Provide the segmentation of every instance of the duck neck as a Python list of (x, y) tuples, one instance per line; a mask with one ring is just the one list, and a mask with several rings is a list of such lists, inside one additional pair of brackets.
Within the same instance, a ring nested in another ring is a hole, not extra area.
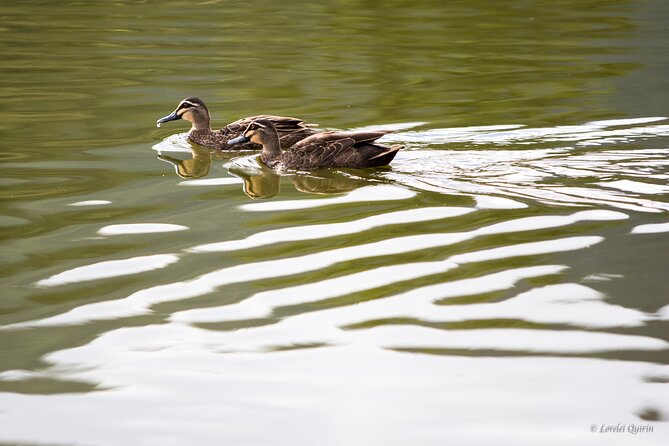
[(206, 120), (206, 122), (200, 121), (191, 123), (193, 124), (188, 134), (190, 140), (207, 147), (218, 146), (221, 144), (217, 137), (211, 129), (209, 125), (209, 120)]
[(192, 122), (191, 132), (197, 131), (205, 133), (209, 133), (212, 132), (210, 125), (210, 120), (208, 116), (207, 117), (203, 117)]
[(210, 128), (206, 127), (202, 129), (198, 129), (194, 124), (188, 134), (188, 139), (200, 145), (211, 148), (220, 148), (224, 142), (223, 137), (220, 133), (213, 132)]
[(275, 129), (271, 129), (268, 133), (263, 136), (261, 141), (263, 146), (261, 155), (261, 159), (266, 160), (273, 160), (279, 158), (281, 155), (280, 142), (278, 134)]

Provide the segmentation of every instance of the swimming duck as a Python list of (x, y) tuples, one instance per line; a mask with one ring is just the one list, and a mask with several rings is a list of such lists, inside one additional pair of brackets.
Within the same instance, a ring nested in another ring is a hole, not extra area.
[(267, 119), (257, 119), (248, 125), (241, 136), (228, 141), (229, 145), (253, 142), (262, 145), (262, 152), (260, 156), (263, 163), (272, 168), (309, 169), (328, 167), (340, 168), (345, 167), (377, 167), (389, 164), (403, 146), (398, 145), (390, 147), (380, 145), (373, 143), (388, 132), (382, 131), (358, 132), (324, 132), (315, 134), (299, 141), (282, 152), (278, 133), (272, 121)]
[[(193, 123), (188, 135), (190, 141), (206, 147), (225, 150), (229, 149), (227, 141), (248, 127), (250, 123), (258, 119), (269, 120), (276, 128), (279, 135), (281, 148), (288, 148), (298, 141), (317, 132), (312, 128), (315, 124), (308, 124), (299, 118), (264, 115), (243, 118), (229, 124), (223, 128), (213, 131), (210, 125), (210, 113), (202, 100), (196, 97), (190, 97), (181, 101), (175, 110), (170, 114), (157, 120), (157, 127), (166, 122), (183, 119)], [(260, 149), (261, 145), (251, 142), (236, 146), (234, 150), (247, 149)]]

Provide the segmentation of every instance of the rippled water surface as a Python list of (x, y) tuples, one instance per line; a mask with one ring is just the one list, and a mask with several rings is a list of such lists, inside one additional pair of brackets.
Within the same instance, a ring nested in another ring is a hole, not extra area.
[[(0, 442), (4, 444), (169, 445), (221, 445), (666, 444), (669, 439), (669, 90), (667, 40), (668, 6), (659, 0), (580, 1), (551, 2), (374, 2), (352, 1), (296, 2), (23, 2), (0, 5), (1, 185), (0, 215), (2, 291), (0, 302)], [(384, 143), (407, 145), (389, 167), (372, 170), (349, 169), (280, 175), (260, 165), (253, 153), (219, 154), (188, 143), (185, 123), (153, 124), (189, 94), (206, 100), (216, 127), (243, 116), (264, 113), (299, 116), (326, 129), (389, 129)]]

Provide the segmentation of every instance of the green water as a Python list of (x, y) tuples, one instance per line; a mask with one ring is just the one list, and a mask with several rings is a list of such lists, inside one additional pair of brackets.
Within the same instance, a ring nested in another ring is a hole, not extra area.
[[(669, 338), (668, 223), (669, 201), (668, 38), (669, 8), (662, 1), (353, 1), (4, 2), (0, 7), (1, 263), (0, 334), (0, 442), (28, 444), (447, 444), (665, 444), (669, 436)], [(183, 120), (154, 127), (185, 96), (200, 96), (211, 109), (214, 129), (241, 117), (264, 113), (297, 116), (326, 129), (388, 128), (387, 143), (406, 145), (389, 168), (276, 175), (247, 154), (219, 154), (188, 144)], [(603, 426), (621, 423), (653, 429), (639, 434), (599, 432)]]

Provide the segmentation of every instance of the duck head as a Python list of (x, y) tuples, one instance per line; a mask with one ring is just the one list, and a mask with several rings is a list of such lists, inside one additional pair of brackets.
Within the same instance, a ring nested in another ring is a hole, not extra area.
[(203, 101), (196, 97), (188, 97), (190, 98), (183, 99), (172, 113), (164, 117), (157, 120), (157, 125), (158, 127), (163, 123), (176, 120), (183, 119), (192, 123), (192, 128), (198, 130), (205, 130), (210, 129), (210, 116), (207, 108)]
[(265, 119), (258, 119), (260, 120), (253, 121), (244, 131), (239, 137), (229, 140), (228, 145), (250, 142), (249, 141), (257, 144), (264, 145), (274, 139), (278, 140), (278, 135), (272, 121)]

